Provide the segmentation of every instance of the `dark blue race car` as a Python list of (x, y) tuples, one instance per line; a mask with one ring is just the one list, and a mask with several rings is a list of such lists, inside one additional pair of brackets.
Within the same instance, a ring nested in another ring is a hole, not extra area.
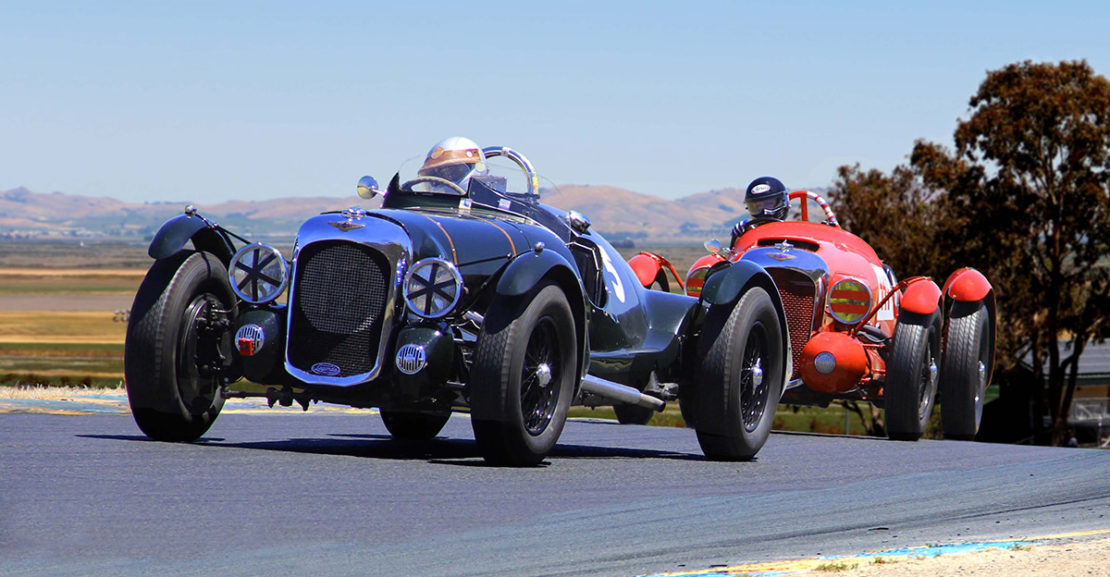
[[(543, 461), (559, 438), (571, 404), (614, 405), (622, 421), (641, 422), (675, 399), (709, 459), (752, 459), (765, 442), (792, 363), (782, 307), (772, 278), (756, 265), (737, 264), (711, 277), (698, 297), (645, 289), (629, 265), (583, 216), (540, 204), (535, 173), (526, 157), (506, 147), (483, 148), (485, 158), (504, 157), (524, 174), (525, 188), (509, 192), (506, 178), (485, 174), (469, 179), (465, 188), (438, 176), (393, 177), (383, 194), (372, 177), (360, 180), (360, 196), (384, 195), (380, 209), (355, 208), (311, 217), (300, 227), (290, 261), (271, 245), (249, 242), (189, 209), (160, 228), (148, 251), (155, 260), (136, 296), (127, 331), (125, 369), (130, 405), (139, 428), (155, 440), (189, 442), (205, 434), (229, 397), (266, 396), (272, 404), (308, 406), (315, 401), (378, 409), (389, 432), (398, 439), (430, 439), (437, 435), (453, 411), (469, 412), (480, 453), (492, 464), (529, 465)], [(244, 379), (266, 387), (236, 385)]]

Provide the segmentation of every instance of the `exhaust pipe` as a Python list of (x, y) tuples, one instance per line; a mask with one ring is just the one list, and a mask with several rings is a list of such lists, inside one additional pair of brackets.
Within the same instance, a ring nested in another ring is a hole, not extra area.
[(582, 379), (581, 386), (582, 391), (622, 403), (651, 409), (661, 413), (666, 405), (665, 401), (646, 394), (634, 388), (588, 374)]

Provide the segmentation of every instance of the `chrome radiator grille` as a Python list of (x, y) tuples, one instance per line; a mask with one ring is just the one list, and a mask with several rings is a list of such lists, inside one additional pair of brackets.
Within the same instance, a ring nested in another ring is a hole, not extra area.
[(305, 247), (298, 255), (290, 304), (290, 319), (287, 346), (287, 357), (291, 365), (304, 372), (321, 376), (342, 378), (370, 373), (376, 367), (379, 344), (383, 336), (383, 319), (390, 291), (390, 264), (383, 254), (368, 246), (347, 242), (318, 242)]
[(808, 341), (813, 327), (814, 305), (816, 286), (807, 276), (787, 269), (771, 269), (771, 274), (778, 288), (782, 300), (787, 321), (792, 353), (794, 372), (790, 379), (798, 378), (800, 368), (799, 359), (803, 348)]

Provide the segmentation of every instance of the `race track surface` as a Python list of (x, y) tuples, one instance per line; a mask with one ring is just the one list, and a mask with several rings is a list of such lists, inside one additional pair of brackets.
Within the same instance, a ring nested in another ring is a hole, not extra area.
[(692, 431), (591, 421), (570, 421), (557, 448), (543, 466), (530, 469), (489, 468), (478, 456), (467, 418), (453, 417), (440, 438), (428, 443), (392, 442), (376, 414), (316, 411), (306, 414), (292, 408), (222, 415), (202, 442), (187, 445), (149, 442), (126, 414), (58, 415), (0, 413), (0, 574), (25, 576), (110, 575), (428, 575), (608, 575), (626, 577), (765, 561), (863, 553), (931, 544), (991, 540), (1110, 528), (1110, 451), (1032, 447), (939, 441), (905, 442), (775, 433), (753, 463), (714, 463), (703, 459)]

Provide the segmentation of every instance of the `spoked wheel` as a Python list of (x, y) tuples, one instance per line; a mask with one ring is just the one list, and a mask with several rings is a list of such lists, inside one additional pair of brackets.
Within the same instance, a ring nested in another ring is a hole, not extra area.
[(394, 438), (400, 440), (428, 440), (433, 438), (443, 429), (450, 417), (450, 413), (427, 413), (381, 409), (380, 414), (384, 424)]
[(977, 432), (981, 421), (985, 394), (993, 367), (994, 348), (991, 335), (989, 311), (982, 301), (971, 303), (955, 302), (952, 308), (940, 381), (942, 426), (945, 439), (972, 440)]
[(732, 311), (711, 310), (704, 326), (699, 348), (703, 362), (694, 400), (695, 426), (699, 442), (706, 457), (715, 460), (751, 460), (764, 445), (769, 435), (785, 378), (785, 353), (781, 323), (773, 300), (763, 288), (748, 289)]
[(899, 318), (893, 339), (893, 350), (885, 385), (885, 418), (888, 435), (890, 439), (915, 441), (921, 438), (928, 424), (936, 394), (938, 377), (939, 327), (932, 316), (926, 317), (904, 312)]
[(485, 459), (492, 464), (519, 466), (535, 465), (542, 461), (554, 446), (563, 428), (572, 398), (575, 381), (576, 343), (572, 313), (563, 291), (555, 285), (544, 285), (514, 304), (507, 303), (493, 309), (487, 315), (476, 349), (471, 381), (472, 423), (479, 449)]
[(766, 329), (762, 324), (758, 324), (752, 328), (741, 362), (740, 405), (740, 412), (742, 424), (746, 432), (753, 432), (761, 421), (767, 406), (769, 394), (769, 389), (764, 377), (762, 366), (768, 343)]
[(136, 294), (127, 329), (124, 364), (129, 403), (138, 427), (153, 440), (188, 442), (195, 440), (208, 430), (223, 406), (222, 385), (238, 378), (232, 357), (231, 325), (237, 311), (224, 266), (214, 255), (202, 252), (180, 254), (155, 262)]

